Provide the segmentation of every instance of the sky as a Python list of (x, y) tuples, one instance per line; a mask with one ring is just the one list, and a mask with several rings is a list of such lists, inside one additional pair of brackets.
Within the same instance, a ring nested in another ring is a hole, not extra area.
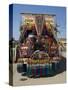
[[(37, 13), (37, 14), (55, 14), (56, 15), (56, 21), (59, 26), (58, 30), (59, 30), (60, 34), (58, 33), (58, 36), (59, 38), (66, 38), (66, 8), (65, 7), (55, 7), (55, 6), (41, 6), (39, 5), (37, 6), (37, 5), (23, 5), (23, 4), (13, 4), (11, 7), (13, 7), (13, 12), (12, 12), (12, 8), (9, 8), (10, 14), (9, 14), (9, 18), (11, 18), (11, 19), (9, 19), (9, 22), (11, 24), (11, 20), (12, 20), (12, 18), (11, 17), (13, 16), (13, 28), (9, 30), (11, 30), (13, 29), (13, 38), (15, 38), (15, 40), (18, 40), (20, 36), (20, 23), (21, 23), (21, 20), (22, 18), (20, 13), (35, 13), (35, 14)], [(11, 25), (10, 26), (11, 27)]]

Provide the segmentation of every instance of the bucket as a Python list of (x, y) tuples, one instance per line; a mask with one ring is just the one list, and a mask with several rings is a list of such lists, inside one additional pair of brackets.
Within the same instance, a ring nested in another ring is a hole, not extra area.
[(23, 71), (23, 64), (18, 64), (17, 67), (17, 71), (18, 73), (22, 73)]
[(53, 75), (52, 64), (51, 62), (49, 65), (49, 76)]
[(66, 70), (66, 61), (65, 60), (60, 60), (62, 61), (59, 61), (58, 66), (59, 70), (58, 68), (58, 73), (60, 73)]
[(42, 75), (40, 75), (44, 77), (45, 75), (45, 64), (43, 64), (42, 67)]
[(40, 77), (40, 66), (38, 64), (35, 69), (35, 77)]
[(28, 77), (32, 77), (32, 65), (28, 65), (27, 68), (27, 75)]
[(56, 62), (52, 62), (52, 66), (53, 74), (57, 74), (59, 68), (58, 65), (59, 65), (58, 61), (54, 61)]
[(39, 77), (40, 75), (40, 69), (39, 64), (34, 64), (32, 67), (32, 73), (33, 77)]
[(43, 75), (43, 67), (41, 63), (40, 65), (40, 77), (44, 76)]
[(45, 66), (45, 70), (44, 68), (45, 72), (45, 76), (48, 76), (50, 74), (49, 67), (49, 63), (46, 63)]
[(23, 64), (23, 72), (27, 72), (27, 64)]

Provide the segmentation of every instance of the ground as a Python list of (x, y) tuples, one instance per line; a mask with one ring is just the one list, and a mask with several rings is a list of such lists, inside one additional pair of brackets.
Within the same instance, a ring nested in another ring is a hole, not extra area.
[[(19, 73), (17, 71), (17, 63), (15, 64), (13, 64), (13, 85), (16, 86), (20, 86), (33, 85), (38, 85), (51, 84), (56, 84), (65, 83), (66, 81), (66, 71), (63, 72), (54, 76), (50, 77), (46, 77), (42, 78), (43, 77), (39, 78), (29, 78), (25, 76), (23, 76)], [(64, 56), (65, 58), (66, 54), (65, 52), (64, 52), (62, 52), (62, 56)]]
[(66, 72), (61, 73), (52, 77), (48, 77), (40, 78), (29, 78), (25, 76), (23, 76), (19, 73), (17, 72), (16, 67), (17, 69), (17, 64), (14, 64), (13, 67), (14, 67), (13, 72), (13, 82), (14, 86), (18, 86), (22, 85), (26, 86), (24, 85), (38, 85), (47, 84), (51, 84), (64, 83), (66, 82)]

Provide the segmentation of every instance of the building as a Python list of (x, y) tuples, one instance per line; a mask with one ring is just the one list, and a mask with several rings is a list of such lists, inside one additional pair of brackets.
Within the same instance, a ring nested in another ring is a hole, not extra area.
[(60, 38), (59, 41), (59, 46), (61, 47), (61, 51), (66, 51), (66, 39), (64, 38)]

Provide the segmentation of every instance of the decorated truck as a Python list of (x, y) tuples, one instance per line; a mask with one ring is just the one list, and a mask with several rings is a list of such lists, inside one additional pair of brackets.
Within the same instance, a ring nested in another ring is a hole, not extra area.
[(22, 17), (21, 21), (20, 30), (20, 36), (18, 50), (19, 55), (17, 56), (17, 52), (16, 55), (17, 57), (16, 61), (16, 62), (20, 62), (17, 67), (17, 71), (20, 73), (29, 77), (34, 77), (49, 76), (56, 74), (56, 72), (59, 72), (61, 68), (60, 69), (61, 65), (60, 63), (62, 59), (63, 61), (63, 57), (61, 56), (59, 56), (59, 51), (58, 49), (59, 47), (57, 39), (57, 30), (56, 17), (55, 15), (43, 14), (39, 14), (21, 13), (21, 17)]

